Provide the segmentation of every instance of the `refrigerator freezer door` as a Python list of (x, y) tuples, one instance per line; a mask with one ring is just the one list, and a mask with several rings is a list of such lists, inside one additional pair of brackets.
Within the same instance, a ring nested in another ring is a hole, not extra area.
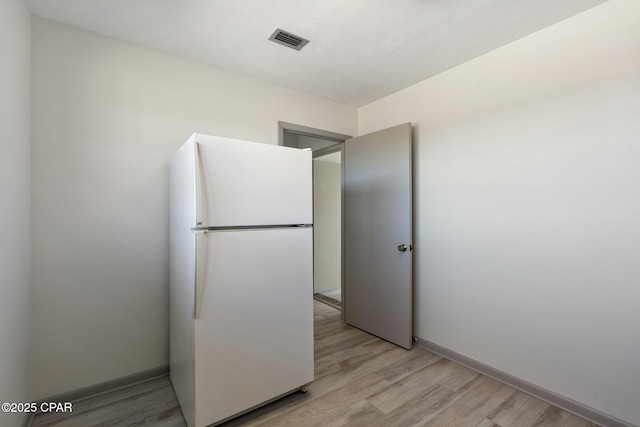
[(196, 427), (217, 423), (301, 387), (313, 380), (312, 234), (311, 228), (211, 232), (205, 234), (206, 265), (202, 287), (199, 291), (199, 317), (195, 322), (195, 365)]
[(194, 138), (196, 145), (196, 161), (198, 165), (196, 176), (196, 188), (200, 189), (197, 203), (201, 225), (211, 227), (224, 227), (265, 225), (312, 224), (312, 165), (311, 152), (287, 147), (195, 134)]

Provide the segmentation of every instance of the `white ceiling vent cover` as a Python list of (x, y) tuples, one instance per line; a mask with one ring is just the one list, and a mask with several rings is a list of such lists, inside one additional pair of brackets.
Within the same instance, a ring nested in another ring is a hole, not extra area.
[(273, 33), (269, 38), (269, 40), (296, 50), (300, 50), (306, 45), (310, 41), (299, 36), (293, 34), (289, 32), (284, 31), (278, 28)]

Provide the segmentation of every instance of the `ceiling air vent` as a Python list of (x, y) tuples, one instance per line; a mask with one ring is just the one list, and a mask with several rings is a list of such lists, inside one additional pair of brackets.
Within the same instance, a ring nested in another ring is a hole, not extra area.
[(300, 50), (310, 41), (308, 40), (288, 32), (284, 31), (280, 29), (276, 29), (273, 33), (268, 39), (277, 43), (291, 48), (296, 50)]

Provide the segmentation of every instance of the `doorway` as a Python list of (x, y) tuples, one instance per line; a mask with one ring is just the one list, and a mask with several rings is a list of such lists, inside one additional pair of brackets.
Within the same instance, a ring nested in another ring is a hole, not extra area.
[(314, 259), (314, 298), (340, 309), (342, 308), (342, 190), (342, 153), (339, 146), (338, 150), (325, 154), (326, 149), (313, 158), (313, 185)]
[[(412, 127), (410, 122), (352, 138), (346, 136), (332, 137), (328, 132), (292, 125), (288, 129), (284, 123), (280, 123), (281, 144), (313, 150), (314, 158), (320, 158), (337, 151), (341, 152), (341, 236), (340, 254), (341, 266), (340, 304), (342, 311), (342, 319), (349, 324), (409, 350), (413, 342), (412, 332), (413, 312), (413, 216)], [(315, 298), (323, 300), (324, 290), (319, 288)], [(318, 264), (314, 253), (314, 271)], [(329, 290), (336, 296), (335, 288)]]
[(349, 136), (287, 123), (279, 122), (280, 145), (303, 149), (310, 149), (313, 153), (313, 179), (314, 251), (313, 260), (314, 268), (313, 293), (315, 299), (341, 310), (344, 290), (343, 283), (343, 175), (342, 161), (344, 142)]

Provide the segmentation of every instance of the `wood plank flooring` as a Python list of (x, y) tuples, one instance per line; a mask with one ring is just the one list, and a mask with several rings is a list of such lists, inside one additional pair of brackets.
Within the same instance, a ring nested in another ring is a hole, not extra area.
[[(315, 320), (315, 381), (306, 393), (298, 392), (223, 424), (224, 427), (247, 426), (348, 426), (385, 427), (389, 426), (470, 427), (579, 427), (596, 426), (589, 422), (510, 387), (417, 347), (407, 351), (342, 323), (339, 310), (314, 300)], [(38, 414), (33, 427), (145, 426), (181, 427), (185, 425), (169, 380), (165, 377), (112, 392), (76, 403), (73, 414)]]
[(36, 415), (32, 427), (55, 427), (126, 426), (186, 427), (184, 420), (170, 382), (169, 377), (160, 378), (127, 387), (74, 403), (72, 413), (45, 413)]

